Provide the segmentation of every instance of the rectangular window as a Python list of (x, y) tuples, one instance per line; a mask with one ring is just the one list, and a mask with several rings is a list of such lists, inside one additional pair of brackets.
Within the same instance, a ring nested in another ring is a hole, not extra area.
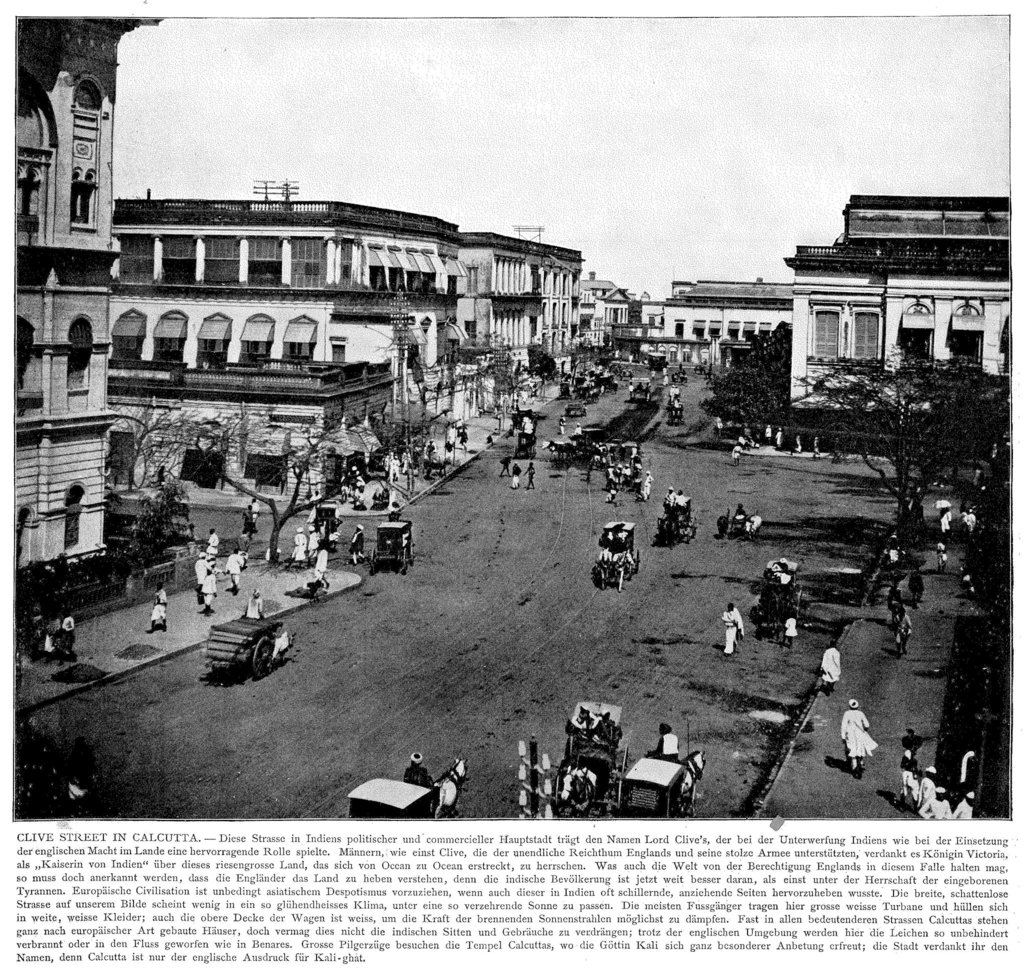
[(352, 283), (352, 263), (342, 263), (341, 268), (340, 277), (338, 283), (338, 287), (345, 287)]
[(296, 361), (312, 361), (313, 355), (314, 345), (310, 343), (306, 343), (286, 342), (284, 349), (284, 355), (285, 359)]
[(421, 272), (407, 272), (407, 290), (416, 293), (432, 293), (436, 291), (436, 276), (433, 274), (429, 274)]
[(339, 342), (331, 342), (332, 362), (338, 363), (342, 363), (346, 362), (346, 344)]
[(405, 283), (403, 277), (403, 269), (399, 268), (387, 268), (388, 276), (388, 290), (395, 292), (405, 291)]
[(128, 359), (136, 361), (141, 361), (143, 339), (139, 336), (125, 336), (113, 335), (111, 357), (115, 359)]
[(815, 312), (814, 321), (814, 356), (818, 358), (836, 358), (838, 354), (838, 346), (840, 315), (838, 311), (822, 311)]
[(696, 339), (703, 339), (705, 335), (705, 329), (702, 324), (695, 324), (693, 330), (693, 337)]
[(194, 238), (183, 236), (168, 236), (163, 238), (163, 257), (162, 262), (164, 283), (183, 284), (195, 283), (196, 271), (196, 242)]
[[(674, 334), (678, 337), (683, 337), (685, 332), (686, 320), (676, 320), (674, 328)], [(652, 320), (652, 325), (654, 324)]]
[(321, 238), (293, 238), (291, 244), (291, 282), (293, 288), (320, 288), (325, 285), (326, 275), (325, 244)]
[(477, 339), (477, 324), (476, 320), (468, 320), (464, 322), (464, 326), (468, 341), (475, 343)]
[(204, 281), (210, 283), (239, 283), (239, 259), (240, 241), (233, 237), (209, 237), (204, 239), (205, 250), (204, 269)]
[(120, 238), (121, 250), (119, 280), (128, 283), (152, 283), (154, 275), (154, 241), (152, 237), (141, 235), (127, 235)]
[(877, 358), (877, 345), (879, 329), (879, 315), (875, 312), (857, 312), (854, 316), (854, 345), (853, 358), (870, 360)]
[(271, 345), (269, 342), (248, 341), (242, 341), (241, 346), (240, 359), (240, 363), (250, 365), (256, 365), (270, 357)]
[(469, 266), (467, 269), (467, 286), (466, 295), (476, 295), (478, 292), (478, 282), (479, 268), (476, 266)]
[(535, 339), (537, 335), (538, 331), (538, 316), (529, 316), (530, 334), (531, 338)]
[(156, 337), (154, 345), (154, 361), (171, 362), (183, 362), (184, 339)]
[(370, 283), (370, 288), (375, 291), (384, 292), (388, 291), (388, 285), (387, 268), (371, 265), (369, 269)]
[(282, 245), (279, 239), (258, 237), (249, 239), (247, 280), (249, 284), (255, 286), (280, 286), (282, 282)]
[(227, 341), (215, 339), (199, 339), (198, 344), (197, 366), (201, 369), (225, 369), (227, 362)]

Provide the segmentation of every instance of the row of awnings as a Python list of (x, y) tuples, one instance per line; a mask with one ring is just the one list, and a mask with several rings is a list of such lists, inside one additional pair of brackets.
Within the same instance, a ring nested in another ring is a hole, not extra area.
[[(245, 322), (241, 337), (243, 342), (270, 343), (274, 340), (275, 321), (259, 318)], [(295, 321), (287, 324), (284, 335), (284, 343), (315, 344), (319, 325), (312, 321)], [(199, 340), (230, 341), (232, 323), (230, 319), (216, 317), (203, 320), (198, 333)], [(156, 324), (154, 334), (156, 338), (183, 340), (187, 337), (187, 318), (161, 318)], [(141, 317), (120, 318), (113, 324), (112, 335), (120, 337), (144, 338), (146, 330), (146, 320)]]
[[(955, 314), (950, 317), (950, 326), (954, 330), (984, 331), (986, 318), (976, 315), (965, 315)], [(932, 330), (935, 326), (935, 318), (933, 314), (909, 313), (902, 316), (901, 325), (902, 329), (913, 329)]]
[(370, 248), (369, 253), (369, 265), (378, 267), (402, 269), (408, 271), (429, 274), (437, 274), (444, 273), (450, 276), (467, 277), (468, 273), (461, 261), (451, 258), (445, 258), (443, 264), (437, 256), (426, 252)]

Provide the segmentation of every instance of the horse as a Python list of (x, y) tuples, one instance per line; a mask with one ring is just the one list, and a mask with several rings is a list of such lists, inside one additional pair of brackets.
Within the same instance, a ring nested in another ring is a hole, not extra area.
[(561, 770), (558, 777), (557, 788), (556, 811), (559, 816), (586, 817), (597, 798), (597, 776), (593, 771), (583, 766), (568, 765)]
[(695, 750), (687, 755), (686, 759), (682, 763), (685, 769), (683, 778), (680, 784), (679, 803), (679, 816), (693, 815), (694, 809), (696, 784), (702, 778), (705, 767), (705, 758), (703, 750)]
[(719, 517), (716, 522), (718, 537), (720, 538), (724, 538), (728, 537), (729, 530), (731, 523), (731, 518), (728, 512), (726, 514)]
[(559, 441), (549, 440), (545, 446), (544, 449), (554, 454), (557, 461), (568, 461), (574, 457), (576, 449), (572, 443)]
[(748, 540), (755, 541), (759, 536), (762, 523), (762, 519), (760, 515), (756, 514), (748, 518), (744, 526), (745, 536)]
[(450, 767), (435, 781), (434, 786), (436, 793), (435, 819), (450, 818), (456, 816), (456, 807), (462, 787), (468, 776), (468, 768), (466, 760), (461, 757), (457, 757)]

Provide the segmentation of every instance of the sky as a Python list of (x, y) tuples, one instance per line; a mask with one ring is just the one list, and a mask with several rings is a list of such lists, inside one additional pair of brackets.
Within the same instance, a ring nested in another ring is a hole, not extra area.
[(1007, 195), (1009, 191), (1009, 27), (1004, 17), (902, 17), (898, 18), (262, 20), (168, 19), (128, 34), (120, 44), (114, 157), (115, 195), (251, 199), (254, 180), (296, 180), (303, 200), (337, 200), (435, 215), (469, 230), (514, 234), (514, 225), (544, 226), (543, 241), (582, 250), (585, 272), (663, 298), (675, 279), (792, 280), (784, 261), (799, 244), (829, 244), (842, 232), (842, 210), (851, 194)]

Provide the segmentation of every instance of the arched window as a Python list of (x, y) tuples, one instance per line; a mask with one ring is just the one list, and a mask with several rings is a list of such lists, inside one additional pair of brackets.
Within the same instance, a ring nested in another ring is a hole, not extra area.
[(20, 317), (17, 320), (16, 353), (18, 388), (21, 389), (24, 385), (25, 375), (32, 358), (34, 341), (34, 328), (28, 321)]
[(93, 82), (86, 80), (79, 83), (75, 91), (74, 104), (76, 109), (92, 112), (99, 112), (102, 105), (102, 97), (98, 88)]
[(47, 106), (44, 100), (46, 96), (32, 77), (23, 72), (19, 72), (18, 97), (18, 108), (16, 130), (17, 145), (19, 149), (48, 149), (51, 145), (52, 128), (49, 124)]
[(71, 222), (76, 225), (91, 226), (94, 222), (95, 209), (94, 200), (96, 185), (96, 175), (94, 170), (84, 170), (79, 167), (75, 167), (72, 172), (71, 207)]
[(904, 314), (911, 315), (932, 315), (932, 310), (928, 305), (920, 301), (915, 301), (907, 310)]
[(72, 323), (69, 330), (69, 343), (71, 347), (68, 355), (67, 378), (69, 388), (80, 388), (86, 385), (89, 366), (92, 354), (93, 338), (91, 326), (87, 320), (79, 318)]
[(20, 216), (38, 216), (41, 181), (39, 169), (35, 166), (21, 164), (18, 170), (18, 211)]
[(966, 317), (981, 317), (982, 313), (981, 308), (967, 300), (959, 305), (954, 312), (955, 316)]
[(79, 543), (80, 531), (81, 504), (84, 497), (84, 489), (79, 485), (75, 485), (68, 490), (65, 497), (65, 516), (64, 547), (65, 551), (69, 550)]

